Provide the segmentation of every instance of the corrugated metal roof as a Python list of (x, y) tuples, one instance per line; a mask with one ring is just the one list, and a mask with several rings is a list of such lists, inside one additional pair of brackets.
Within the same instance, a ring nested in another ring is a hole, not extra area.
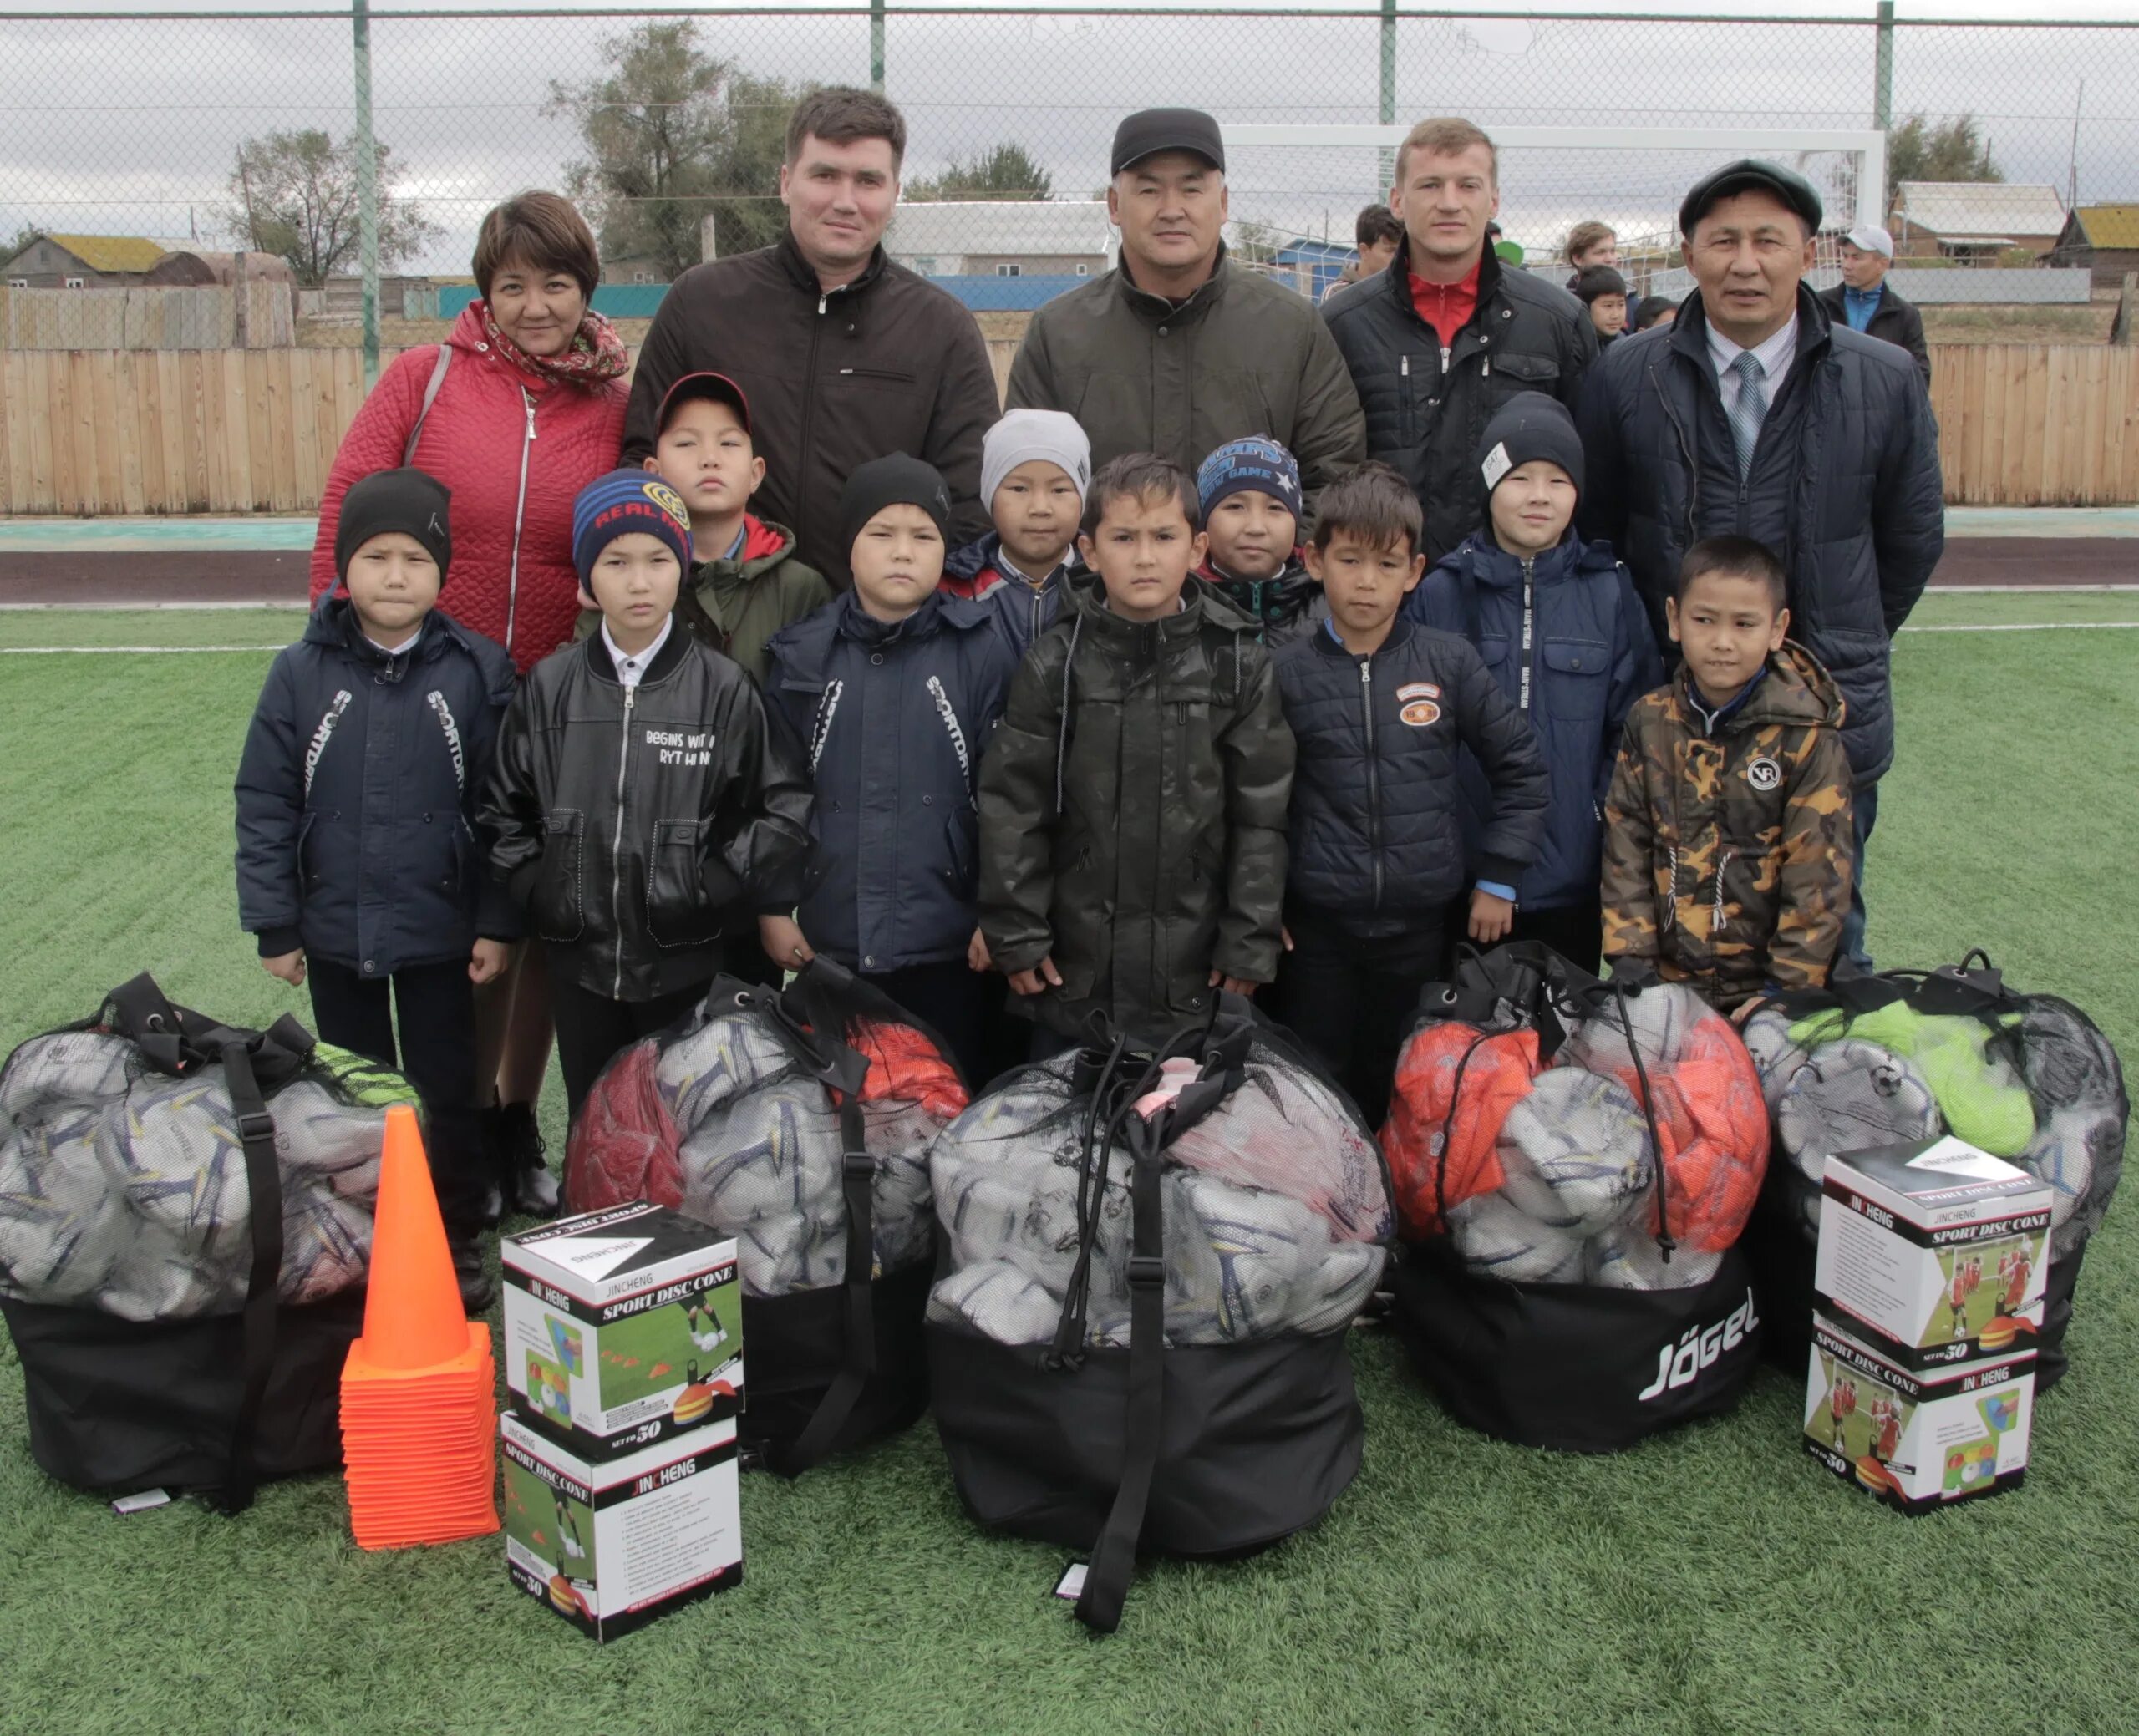
[(2126, 203), (2081, 206), (2074, 212), (2088, 243), (2095, 247), (2111, 249), (2139, 249), (2139, 204)]
[(46, 237), (75, 256), (92, 270), (109, 273), (135, 273), (149, 272), (169, 250), (160, 241), (142, 237), (53, 234)]
[(1948, 241), (1993, 241), (2014, 236), (2054, 236), (2064, 225), (2065, 211), (2055, 189), (2046, 184), (1970, 183), (1904, 180), (1898, 185), (1895, 208), (1913, 226)]
[(901, 259), (1001, 255), (1105, 255), (1111, 250), (1112, 234), (1104, 201), (1010, 201), (901, 202), (893, 211), (883, 242), (887, 252)]

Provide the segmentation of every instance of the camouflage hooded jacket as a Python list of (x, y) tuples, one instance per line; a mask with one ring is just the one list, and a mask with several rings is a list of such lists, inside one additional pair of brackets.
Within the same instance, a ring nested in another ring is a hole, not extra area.
[(1835, 683), (1808, 651), (1787, 642), (1744, 706), (1709, 728), (1683, 665), (1671, 683), (1639, 700), (1628, 715), (1606, 809), (1602, 882), (1604, 954), (1617, 972), (1693, 982), (1713, 1004), (1729, 1009), (1769, 984), (1787, 988), (1825, 984), (1849, 901), (1852, 855), (1850, 774), (1840, 732), (1844, 708)]
[(1007, 710), (979, 769), (980, 923), (998, 967), (1014, 973), (1051, 956), (1064, 981), (1021, 1008), (1064, 1034), (1080, 1034), (1095, 1008), (1124, 1030), (1151, 1038), (1211, 1010), (1211, 970), (1263, 983), (1275, 975), (1287, 857), (1285, 825), (1295, 756), (1271, 663), (1250, 622), (1207, 589), (1191, 585), (1181, 612), (1156, 623), (1134, 624), (1110, 612), (1095, 576), (1069, 580), (1061, 617), (1035, 641), (1010, 688)]

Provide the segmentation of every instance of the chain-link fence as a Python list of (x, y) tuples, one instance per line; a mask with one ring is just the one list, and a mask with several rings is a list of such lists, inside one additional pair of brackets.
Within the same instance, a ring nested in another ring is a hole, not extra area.
[[(893, 252), (934, 277), (997, 280), (968, 297), (977, 307), (1028, 305), (1109, 261), (1102, 195), (1112, 126), (1130, 109), (1187, 101), (1242, 133), (1230, 176), (1235, 246), (1318, 289), (1349, 256), (1358, 211), (1386, 195), (1387, 140), (1361, 129), (1456, 113), (1505, 135), (1501, 224), (1532, 260), (1553, 260), (1572, 223), (1603, 220), (1642, 273), (1667, 265), (1679, 193), (1746, 141), (1800, 163), (1827, 188), (1835, 219), (1885, 222), (1906, 265), (1931, 266), (2138, 261), (2139, 170), (2139, 23), (1915, 22), (1866, 3), (1826, 17), (1731, 18), (1568, 12), (1496, 16), (1425, 10), (1385, 3), (1242, 10), (1060, 7), (969, 10), (903, 5), (666, 10), (0, 14), (0, 235), (10, 287), (60, 290), (226, 282), (234, 265), (171, 257), (251, 251), (253, 283), (290, 268), (299, 341), (355, 338), (365, 64), (377, 173), (382, 318), (423, 321), (453, 312), (480, 215), (500, 198), (531, 185), (570, 190), (597, 222), (614, 312), (649, 312), (659, 285), (703, 256), (764, 244), (781, 226), (775, 187), (785, 112), (810, 84), (882, 81), (912, 129)], [(157, 307), (89, 296), (71, 311), (48, 297), (10, 295), (3, 342), (78, 347), (290, 341), (267, 297)]]

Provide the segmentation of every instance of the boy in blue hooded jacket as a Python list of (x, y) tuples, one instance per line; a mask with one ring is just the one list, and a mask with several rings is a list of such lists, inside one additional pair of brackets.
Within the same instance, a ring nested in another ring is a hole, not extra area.
[[(1584, 970), (1601, 965), (1600, 880), (1603, 813), (1626, 716), (1636, 700), (1664, 679), (1653, 633), (1628, 573), (1606, 543), (1583, 543), (1570, 528), (1583, 482), (1583, 448), (1567, 409), (1541, 393), (1515, 395), (1489, 422), (1476, 455), (1489, 495), (1488, 521), (1427, 573), (1405, 604), (1410, 619), (1470, 639), (1502, 691), (1530, 722), (1549, 769), (1550, 808), (1540, 853), (1513, 884), (1486, 887), (1514, 904), (1508, 939), (1542, 941)], [(1467, 830), (1475, 839), (1491, 806), (1484, 778), (1475, 761), (1463, 766)]]

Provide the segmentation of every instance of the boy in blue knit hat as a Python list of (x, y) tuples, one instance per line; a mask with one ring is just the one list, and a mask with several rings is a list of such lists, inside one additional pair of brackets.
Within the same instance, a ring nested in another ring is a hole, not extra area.
[(549, 956), (561, 1069), (575, 1120), (602, 1067), (633, 1039), (658, 1031), (695, 1004), (721, 967), (723, 916), (742, 927), (766, 886), (808, 847), (809, 793), (802, 769), (775, 740), (755, 686), (736, 663), (675, 623), (674, 604), (691, 556), (691, 525), (683, 500), (656, 475), (622, 470), (589, 483), (574, 503), (574, 559), (582, 581), (602, 612), (598, 630), (546, 657), (531, 672), (507, 713), (482, 815), (493, 839), (492, 865)]
[(1317, 627), (1329, 614), (1320, 586), (1305, 570), (1297, 545), (1303, 510), (1298, 468), (1292, 454), (1276, 439), (1259, 434), (1226, 443), (1208, 454), (1197, 473), (1197, 486), (1208, 545), (1207, 556), (1197, 576), (1227, 602), (1257, 622), (1262, 641), (1273, 648)]

